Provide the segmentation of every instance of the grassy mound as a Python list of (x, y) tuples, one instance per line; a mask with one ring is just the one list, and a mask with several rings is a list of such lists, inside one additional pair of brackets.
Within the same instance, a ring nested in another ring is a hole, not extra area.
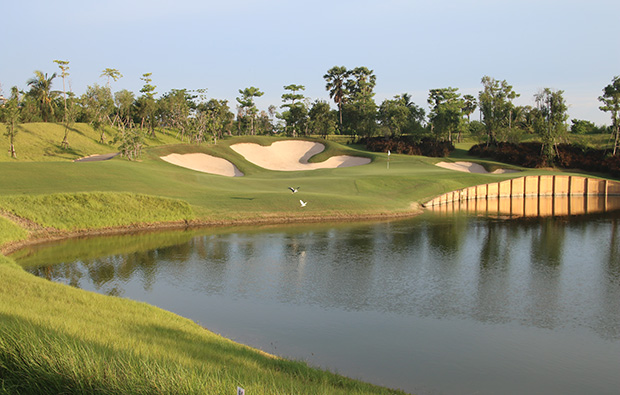
[(28, 235), (27, 231), (13, 222), (5, 218), (0, 216), (0, 245), (10, 242), (21, 240), (25, 239)]
[[(120, 131), (108, 126), (104, 129), (105, 141), (101, 144), (101, 132), (93, 129), (89, 124), (77, 123), (69, 130), (68, 139), (69, 147), (64, 149), (61, 145), (66, 128), (60, 123), (25, 123), (18, 125), (15, 140), (15, 147), (18, 159), (12, 159), (8, 150), (8, 140), (4, 139), (0, 140), (3, 148), (6, 144), (7, 149), (0, 149), (0, 162), (49, 161), (67, 161), (90, 155), (118, 152), (117, 145), (113, 141)], [(154, 139), (149, 135), (143, 137), (145, 146), (150, 147), (181, 142), (173, 132), (163, 133), (159, 132)]]
[(190, 205), (183, 201), (131, 193), (112, 193), (95, 192), (91, 193), (62, 193), (46, 195), (26, 195), (0, 196), (0, 208), (22, 218), (26, 219), (44, 227), (50, 227), (61, 230), (94, 229), (109, 227), (119, 227), (145, 223), (184, 221), (192, 219), (194, 215)]

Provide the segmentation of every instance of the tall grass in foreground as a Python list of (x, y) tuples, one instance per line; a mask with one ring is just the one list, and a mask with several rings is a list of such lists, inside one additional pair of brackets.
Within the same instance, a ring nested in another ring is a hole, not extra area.
[(194, 217), (192, 209), (188, 203), (178, 200), (131, 193), (90, 192), (92, 193), (62, 193), (43, 195), (22, 195), (0, 196), (0, 208), (45, 227), (51, 227), (62, 230), (91, 229), (147, 223), (190, 220)]
[(249, 394), (385, 394), (402, 392), (385, 389), (312, 368), (303, 363), (281, 359), (233, 342), (208, 331), (191, 321), (155, 307), (121, 298), (105, 296), (50, 282), (27, 273), (8, 258), (0, 255), (0, 375), (0, 394), (155, 394), (234, 394), (238, 385)]

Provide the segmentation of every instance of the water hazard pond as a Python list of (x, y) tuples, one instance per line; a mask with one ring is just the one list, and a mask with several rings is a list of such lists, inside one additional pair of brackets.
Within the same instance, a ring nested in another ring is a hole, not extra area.
[(477, 216), (427, 214), (406, 221), (181, 231), (72, 240), (23, 249), (12, 256), (32, 273), (87, 290), (144, 301), (189, 318), (222, 335), (278, 355), (299, 359), (355, 378), (420, 394), (618, 394), (620, 375), (620, 213), (610, 212), (596, 215), (502, 220)]

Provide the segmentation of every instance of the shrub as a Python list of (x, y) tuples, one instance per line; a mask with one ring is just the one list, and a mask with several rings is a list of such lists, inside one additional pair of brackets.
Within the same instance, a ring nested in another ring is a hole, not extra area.
[(499, 143), (495, 145), (478, 144), (471, 147), (469, 154), (474, 156), (491, 158), (503, 162), (531, 168), (538, 168), (550, 165), (555, 165), (559, 167), (571, 169), (579, 169), (592, 172), (601, 172), (610, 174), (615, 177), (620, 177), (620, 157), (614, 156), (610, 156), (607, 150), (592, 148), (577, 144), (558, 144), (556, 147), (558, 151), (553, 163), (547, 163), (542, 154), (542, 144), (537, 142), (529, 142), (520, 144), (506, 143)]
[(455, 149), (453, 143), (446, 141), (439, 141), (428, 138), (422, 138), (418, 143), (409, 138), (405, 137), (393, 138), (373, 137), (363, 139), (362, 143), (366, 145), (366, 149), (375, 152), (390, 152), (409, 155), (417, 155), (433, 157), (444, 157), (448, 155)]

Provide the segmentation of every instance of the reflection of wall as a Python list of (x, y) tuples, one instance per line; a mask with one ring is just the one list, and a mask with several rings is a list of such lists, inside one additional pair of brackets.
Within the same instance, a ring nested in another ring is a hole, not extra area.
[[(455, 209), (471, 211), (488, 211), (511, 215), (524, 216), (533, 216), (579, 214), (610, 210), (607, 196), (620, 196), (620, 182), (574, 176), (545, 175), (547, 176), (529, 176), (493, 183), (474, 186), (451, 192), (441, 195), (424, 204), (425, 207), (440, 211), (451, 211)], [(539, 197), (570, 197), (570, 199), (539, 199)], [(602, 202), (598, 197), (606, 197)]]

